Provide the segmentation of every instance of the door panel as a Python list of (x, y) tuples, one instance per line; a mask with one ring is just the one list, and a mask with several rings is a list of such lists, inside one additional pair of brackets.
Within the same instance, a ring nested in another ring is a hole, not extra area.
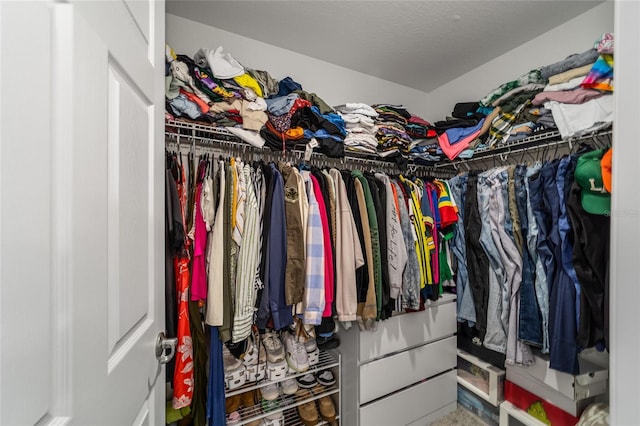
[(0, 380), (0, 424), (15, 425), (164, 425), (165, 394), (163, 368), (155, 358), (156, 337), (164, 328), (164, 170), (163, 135), (164, 75), (164, 1), (108, 1), (0, 2)]
[(51, 182), (53, 171), (51, 165), (51, 80), (44, 78), (51, 66), (51, 20), (49, 5), (43, 2), (10, 2), (0, 1), (0, 380), (0, 425), (34, 424), (40, 419), (46, 417), (53, 402), (51, 394), (52, 377), (56, 372), (52, 370), (51, 360), (54, 355), (55, 329), (52, 319), (55, 311), (52, 288), (57, 270), (52, 269), (52, 251), (60, 242), (55, 236), (54, 218), (49, 207), (53, 201)]
[(109, 220), (109, 250), (109, 340), (111, 353), (118, 347), (136, 343), (130, 340), (140, 328), (148, 328), (152, 322), (153, 309), (152, 298), (154, 283), (150, 282), (149, 259), (149, 229), (147, 225), (149, 214), (149, 181), (150, 115), (150, 101), (124, 77), (122, 71), (112, 64), (108, 64), (109, 86), (108, 154)]
[(152, 10), (150, 2), (146, 1), (134, 0), (125, 0), (125, 3), (137, 25), (141, 33), (145, 40), (149, 40), (150, 34), (150, 15)]
[[(163, 146), (161, 138), (162, 111), (153, 105), (162, 101), (163, 87), (162, 39), (146, 40), (125, 2), (102, 2), (71, 3), (73, 42), (68, 54), (73, 58), (73, 72), (70, 76), (76, 94), (72, 108), (73, 155), (74, 275), (74, 352), (79, 362), (74, 362), (73, 379), (74, 410), (71, 423), (96, 425), (159, 424), (164, 423), (164, 369), (156, 361), (154, 348), (157, 334), (164, 329), (163, 236)], [(148, 57), (149, 48), (157, 49), (158, 64), (150, 63)], [(143, 3), (157, 14), (163, 3)]]

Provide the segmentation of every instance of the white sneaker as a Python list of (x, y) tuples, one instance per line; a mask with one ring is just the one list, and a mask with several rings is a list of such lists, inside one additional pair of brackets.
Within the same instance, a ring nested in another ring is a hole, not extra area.
[(298, 385), (296, 380), (292, 379), (287, 379), (281, 383), (282, 392), (286, 395), (293, 395), (298, 389)]
[(312, 353), (318, 349), (316, 342), (315, 327), (312, 325), (304, 325), (304, 334), (303, 332), (304, 340), (304, 345), (307, 353)]
[(268, 424), (271, 426), (280, 426), (284, 425), (284, 415), (282, 411), (280, 411), (275, 413), (269, 414), (265, 417), (269, 422)]
[(267, 361), (270, 363), (275, 364), (285, 359), (285, 352), (282, 343), (278, 337), (276, 333), (265, 333), (262, 337), (262, 343), (265, 348), (267, 356)]
[(297, 341), (296, 337), (290, 333), (285, 333), (285, 337), (284, 337), (286, 349), (286, 357), (289, 368), (295, 372), (305, 372), (309, 367), (308, 356), (305, 348), (303, 344)]
[(245, 366), (232, 354), (224, 344), (223, 347), (223, 360), (225, 375), (225, 384), (229, 390), (235, 389), (245, 384), (246, 382)]
[(260, 390), (262, 398), (268, 401), (272, 401), (276, 399), (280, 396), (280, 389), (278, 385), (278, 383), (270, 383), (260, 388)]

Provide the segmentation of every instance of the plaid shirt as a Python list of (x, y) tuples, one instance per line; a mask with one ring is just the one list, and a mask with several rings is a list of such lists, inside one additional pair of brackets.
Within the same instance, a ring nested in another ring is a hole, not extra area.
[(312, 180), (315, 179), (308, 171), (301, 172), (306, 185), (309, 204), (309, 209), (307, 221), (306, 246), (306, 263), (304, 305), (304, 324), (320, 325), (325, 303), (325, 257), (324, 236), (319, 207), (316, 197)]

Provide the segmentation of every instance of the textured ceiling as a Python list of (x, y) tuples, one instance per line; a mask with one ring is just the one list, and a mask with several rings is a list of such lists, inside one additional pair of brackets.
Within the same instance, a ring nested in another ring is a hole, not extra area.
[(519, 0), (499, 1), (289, 1), (209, 1), (171, 0), (166, 3), (167, 12), (371, 75), (427, 92), (526, 42), (599, 4), (604, 1), (525, 1)]

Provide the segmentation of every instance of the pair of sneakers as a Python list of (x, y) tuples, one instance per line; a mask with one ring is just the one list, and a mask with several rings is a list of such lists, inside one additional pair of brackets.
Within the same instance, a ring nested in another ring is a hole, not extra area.
[(318, 384), (325, 386), (331, 386), (335, 384), (336, 380), (334, 376), (330, 370), (324, 370), (319, 372), (315, 375), (311, 373), (306, 374), (297, 378), (298, 385), (302, 388), (310, 389), (315, 387)]
[(298, 385), (295, 379), (288, 379), (281, 382), (271, 383), (267, 384), (260, 388), (260, 392), (263, 399), (267, 401), (272, 401), (278, 399), (282, 394), (287, 395), (291, 395), (295, 394), (298, 389)]

